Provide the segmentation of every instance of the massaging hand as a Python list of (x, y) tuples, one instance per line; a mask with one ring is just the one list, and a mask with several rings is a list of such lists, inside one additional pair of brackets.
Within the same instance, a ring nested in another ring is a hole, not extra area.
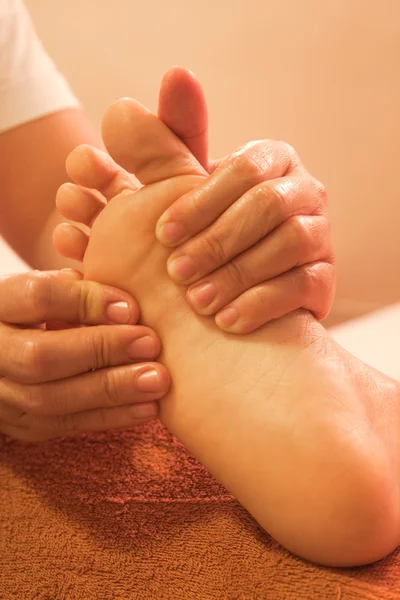
[(265, 140), (248, 144), (219, 163), (208, 179), (199, 187), (178, 199), (158, 221), (156, 233), (158, 239), (164, 246), (177, 248), (168, 259), (168, 272), (176, 283), (190, 285), (186, 297), (192, 307), (199, 315), (215, 315), (217, 325), (223, 330), (238, 333), (247, 333), (298, 308), (308, 309), (320, 320), (328, 315), (333, 297), (335, 277), (334, 258), (327, 208), (327, 199), (323, 186), (304, 169), (296, 152), (286, 143)]
[[(81, 280), (81, 275), (71, 269), (58, 272), (38, 272), (0, 277), (0, 432), (22, 440), (37, 441), (84, 432), (131, 427), (157, 415), (158, 409), (157, 401), (168, 391), (170, 377), (162, 365), (147, 361), (156, 359), (160, 351), (160, 340), (150, 328), (135, 325), (139, 315), (137, 305), (129, 295), (113, 288)], [(93, 326), (68, 328), (65, 322)], [(52, 330), (47, 330), (39, 325), (50, 321)]]

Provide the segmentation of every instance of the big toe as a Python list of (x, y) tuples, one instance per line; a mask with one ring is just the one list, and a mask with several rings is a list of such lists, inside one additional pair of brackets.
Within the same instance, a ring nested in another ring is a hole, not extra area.
[(206, 100), (202, 87), (194, 74), (186, 68), (174, 67), (165, 74), (162, 80), (159, 93), (158, 116), (184, 143), (205, 169), (208, 165), (208, 113)]
[(207, 173), (201, 166), (182, 141), (155, 115), (141, 104), (129, 98), (123, 98), (113, 103), (107, 110), (103, 120), (102, 127), (103, 140), (110, 154), (116, 162), (130, 172), (135, 174), (142, 184), (148, 184), (181, 175), (203, 175)]

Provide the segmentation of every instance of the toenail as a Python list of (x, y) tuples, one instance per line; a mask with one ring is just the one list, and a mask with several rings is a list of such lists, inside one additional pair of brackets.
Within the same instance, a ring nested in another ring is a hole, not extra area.
[(215, 298), (217, 293), (215, 285), (211, 282), (203, 282), (189, 289), (188, 293), (190, 301), (194, 306), (196, 308), (206, 308), (212, 303)]
[(108, 318), (115, 323), (121, 324), (125, 324), (129, 322), (130, 316), (130, 310), (127, 302), (117, 302), (116, 303), (112, 303), (107, 306), (106, 313)]
[(156, 227), (156, 236), (160, 243), (166, 246), (178, 245), (185, 241), (187, 238), (183, 225), (180, 223), (171, 221)]
[(179, 283), (183, 283), (187, 281), (195, 275), (196, 271), (195, 263), (191, 257), (187, 256), (180, 256), (167, 264), (167, 268), (168, 272), (172, 279)]

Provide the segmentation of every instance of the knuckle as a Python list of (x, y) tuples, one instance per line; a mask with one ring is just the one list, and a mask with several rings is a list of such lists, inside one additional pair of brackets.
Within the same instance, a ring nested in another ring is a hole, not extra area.
[(319, 262), (309, 265), (305, 265), (302, 270), (301, 285), (301, 293), (305, 300), (311, 301), (315, 300), (315, 304), (319, 307), (316, 311), (318, 319), (324, 319), (329, 313), (333, 301), (335, 284), (335, 268), (332, 264)]
[(328, 262), (334, 262), (334, 254), (330, 224), (327, 218), (321, 216), (310, 218), (308, 232), (310, 243), (309, 260), (324, 260), (328, 259)]
[(52, 300), (52, 287), (51, 280), (45, 273), (33, 272), (28, 274), (25, 285), (25, 292), (30, 301), (31, 308), (33, 315), (38, 320), (45, 320), (51, 306)]
[(313, 179), (314, 187), (315, 191), (315, 195), (317, 199), (318, 208), (321, 210), (326, 210), (328, 206), (328, 193), (325, 186), (319, 180)]
[(230, 164), (232, 171), (234, 171), (237, 176), (251, 182), (260, 180), (265, 170), (265, 161), (261, 161), (256, 151), (259, 143), (254, 143), (244, 147), (235, 153), (233, 154), (231, 163)]
[(318, 293), (323, 299), (328, 302), (329, 306), (333, 300), (334, 293), (335, 289), (335, 268), (333, 264), (327, 263), (319, 263), (315, 267), (316, 274), (313, 276), (317, 279)]
[(93, 287), (90, 282), (83, 281), (85, 282), (79, 282), (80, 285), (77, 286), (78, 293), (77, 302), (77, 307), (78, 319), (80, 323), (88, 323), (91, 321), (91, 317), (95, 311), (94, 309), (97, 307), (96, 296), (93, 292)]
[(294, 163), (298, 162), (298, 154), (294, 147), (290, 144), (284, 141), (279, 142), (282, 154), (286, 156), (289, 163)]
[(242, 334), (248, 334), (260, 327), (270, 320), (270, 312), (266, 297), (265, 288), (263, 285), (256, 285), (249, 290), (245, 296), (236, 299), (235, 306), (239, 309), (240, 317), (239, 321), (235, 326), (235, 333)]
[(45, 396), (44, 391), (42, 386), (38, 385), (28, 385), (24, 386), (24, 390), (18, 403), (20, 407), (25, 412), (30, 415), (42, 417), (47, 415)]
[(327, 203), (328, 199), (328, 193), (326, 188), (324, 184), (318, 180), (316, 180), (316, 184), (317, 192), (318, 195), (324, 203)]
[(245, 290), (248, 286), (246, 273), (245, 271), (237, 260), (233, 260), (226, 265), (227, 274), (229, 279), (234, 285), (236, 289), (241, 290)]
[[(204, 213), (205, 206), (204, 197), (204, 192), (202, 186), (200, 188), (196, 188), (190, 192), (185, 196), (183, 196), (174, 203), (168, 210), (168, 219), (183, 222), (187, 225), (193, 215), (196, 217), (201, 218)], [(190, 209), (191, 216), (188, 220), (188, 206)]]
[(226, 252), (222, 242), (220, 240), (217, 233), (210, 231), (204, 237), (204, 241), (209, 259), (214, 264), (224, 264), (226, 257)]
[(285, 214), (285, 207), (286, 203), (285, 198), (285, 191), (284, 187), (278, 184), (272, 184), (268, 182), (268, 183), (261, 185), (256, 192), (256, 198), (268, 208), (267, 215), (273, 215), (275, 219), (281, 219)]
[(252, 228), (259, 240), (274, 229), (286, 219), (286, 209), (285, 188), (281, 189), (280, 185), (267, 181), (254, 188), (245, 194), (246, 200), (248, 204), (248, 219), (252, 219)]
[(273, 318), (273, 315), (271, 311), (271, 305), (267, 302), (268, 297), (268, 293), (265, 286), (263, 284), (255, 286), (251, 289), (251, 295), (249, 298), (250, 301), (248, 311), (250, 316), (250, 308), (251, 310), (251, 316), (257, 315), (257, 321), (259, 325), (263, 325)]
[(289, 227), (290, 227), (293, 244), (296, 249), (299, 253), (299, 261), (304, 256), (309, 254), (312, 250), (314, 246), (314, 239), (312, 229), (310, 226), (310, 220), (308, 217), (300, 216), (294, 216), (289, 219)]
[(318, 284), (318, 269), (316, 269), (314, 265), (307, 265), (302, 268), (300, 280), (300, 288), (301, 296), (305, 299), (307, 299), (315, 293), (317, 282)]
[(281, 166), (282, 174), (286, 173), (290, 168), (298, 165), (300, 161), (297, 151), (288, 142), (282, 141), (276, 141), (270, 142), (270, 151), (274, 158), (274, 162), (279, 163)]
[(105, 328), (88, 328), (85, 330), (86, 342), (90, 359), (91, 368), (96, 370), (104, 367), (110, 363), (111, 354), (110, 345), (107, 338), (107, 332)]
[(104, 392), (105, 398), (109, 406), (113, 407), (117, 406), (121, 404), (119, 390), (118, 379), (115, 371), (110, 370), (104, 374), (103, 385)]
[(45, 379), (48, 375), (48, 359), (46, 349), (41, 339), (31, 339), (24, 341), (21, 349), (20, 360), (20, 378), (26, 383), (37, 383)]

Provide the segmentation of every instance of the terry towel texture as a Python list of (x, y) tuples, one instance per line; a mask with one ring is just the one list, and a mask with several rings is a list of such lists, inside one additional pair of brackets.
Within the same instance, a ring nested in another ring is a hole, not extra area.
[(117, 432), (66, 438), (39, 444), (28, 444), (0, 436), (0, 600), (356, 600), (400, 600), (400, 553), (396, 552), (386, 560), (368, 567), (350, 570), (321, 568), (296, 558), (287, 552), (262, 531), (250, 516), (157, 421), (128, 432)]

